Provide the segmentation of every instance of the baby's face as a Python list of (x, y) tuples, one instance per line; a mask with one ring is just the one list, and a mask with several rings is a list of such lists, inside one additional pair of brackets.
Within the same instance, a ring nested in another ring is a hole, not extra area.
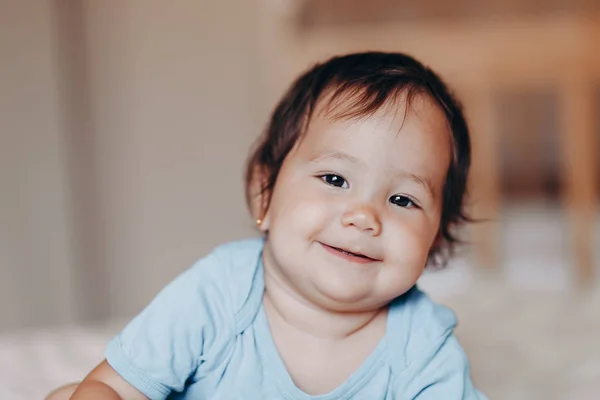
[(269, 232), (264, 254), (265, 270), (307, 300), (331, 309), (358, 311), (382, 306), (412, 287), (424, 269), (430, 249), (437, 239), (441, 215), (443, 188), (451, 156), (450, 133), (442, 110), (427, 96), (415, 96), (404, 120), (404, 106), (400, 104), (399, 112), (381, 111), (363, 120), (334, 120), (317, 109), (306, 134), (285, 159), (272, 194), (270, 205), (261, 227)]

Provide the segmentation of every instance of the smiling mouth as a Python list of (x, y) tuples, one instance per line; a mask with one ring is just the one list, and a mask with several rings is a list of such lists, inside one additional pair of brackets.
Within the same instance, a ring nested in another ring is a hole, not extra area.
[(326, 250), (331, 253), (347, 260), (362, 264), (367, 263), (375, 262), (380, 260), (373, 259), (367, 256), (359, 253), (355, 253), (339, 248), (331, 246), (321, 243)]

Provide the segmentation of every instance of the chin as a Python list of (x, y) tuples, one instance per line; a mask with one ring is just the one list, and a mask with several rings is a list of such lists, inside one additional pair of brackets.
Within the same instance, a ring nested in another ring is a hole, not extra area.
[(381, 302), (376, 301), (370, 292), (360, 291), (362, 292), (350, 291), (346, 288), (336, 290), (336, 288), (317, 286), (318, 300), (323, 306), (331, 310), (340, 311), (357, 311), (369, 309), (380, 306)]
[(399, 283), (393, 287), (386, 290), (377, 291), (371, 290), (370, 292), (359, 295), (355, 292), (351, 294), (348, 290), (340, 291), (321, 291), (326, 296), (331, 303), (337, 305), (338, 311), (358, 311), (378, 308), (386, 305), (390, 303), (395, 299), (403, 295), (411, 289), (417, 283), (411, 280), (410, 283), (405, 282)]

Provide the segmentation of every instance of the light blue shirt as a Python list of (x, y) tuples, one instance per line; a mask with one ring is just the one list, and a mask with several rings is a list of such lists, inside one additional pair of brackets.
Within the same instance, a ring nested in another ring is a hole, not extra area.
[(262, 305), (264, 282), (261, 257), (264, 242), (261, 238), (228, 243), (217, 248), (173, 281), (117, 336), (109, 343), (106, 354), (108, 363), (128, 382), (151, 399), (179, 399), (210, 400), (243, 399), (277, 400), (410, 399), (426, 400), (485, 399), (471, 384), (467, 358), (452, 332), (456, 322), (452, 311), (434, 303), (415, 287), (397, 299), (390, 306), (386, 335), (359, 369), (334, 391), (324, 395), (310, 396), (295, 386), (276, 349)]

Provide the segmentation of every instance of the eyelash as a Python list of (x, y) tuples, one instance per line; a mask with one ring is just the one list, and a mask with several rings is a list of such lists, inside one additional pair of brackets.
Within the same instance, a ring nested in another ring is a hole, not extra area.
[[(392, 204), (402, 208), (417, 208), (419, 207), (410, 197), (402, 195), (394, 195), (390, 197), (389, 202)], [(396, 198), (402, 200), (403, 202), (408, 201), (409, 205), (404, 205), (404, 206), (393, 203), (393, 199), (395, 199)]]
[[(340, 175), (331, 173), (323, 174), (317, 177), (322, 180), (327, 185), (339, 188), (346, 189), (348, 188), (348, 184), (345, 178)], [(419, 207), (417, 203), (414, 200), (407, 196), (401, 195), (394, 195), (390, 197), (389, 202), (392, 204), (402, 208), (408, 208)], [(339, 178), (343, 182), (341, 186), (335, 185), (334, 183), (326, 181), (328, 177)], [(404, 202), (402, 203), (409, 202), (405, 205), (399, 205), (393, 202), (394, 199), (398, 200)], [(343, 187), (345, 183), (346, 187)]]

